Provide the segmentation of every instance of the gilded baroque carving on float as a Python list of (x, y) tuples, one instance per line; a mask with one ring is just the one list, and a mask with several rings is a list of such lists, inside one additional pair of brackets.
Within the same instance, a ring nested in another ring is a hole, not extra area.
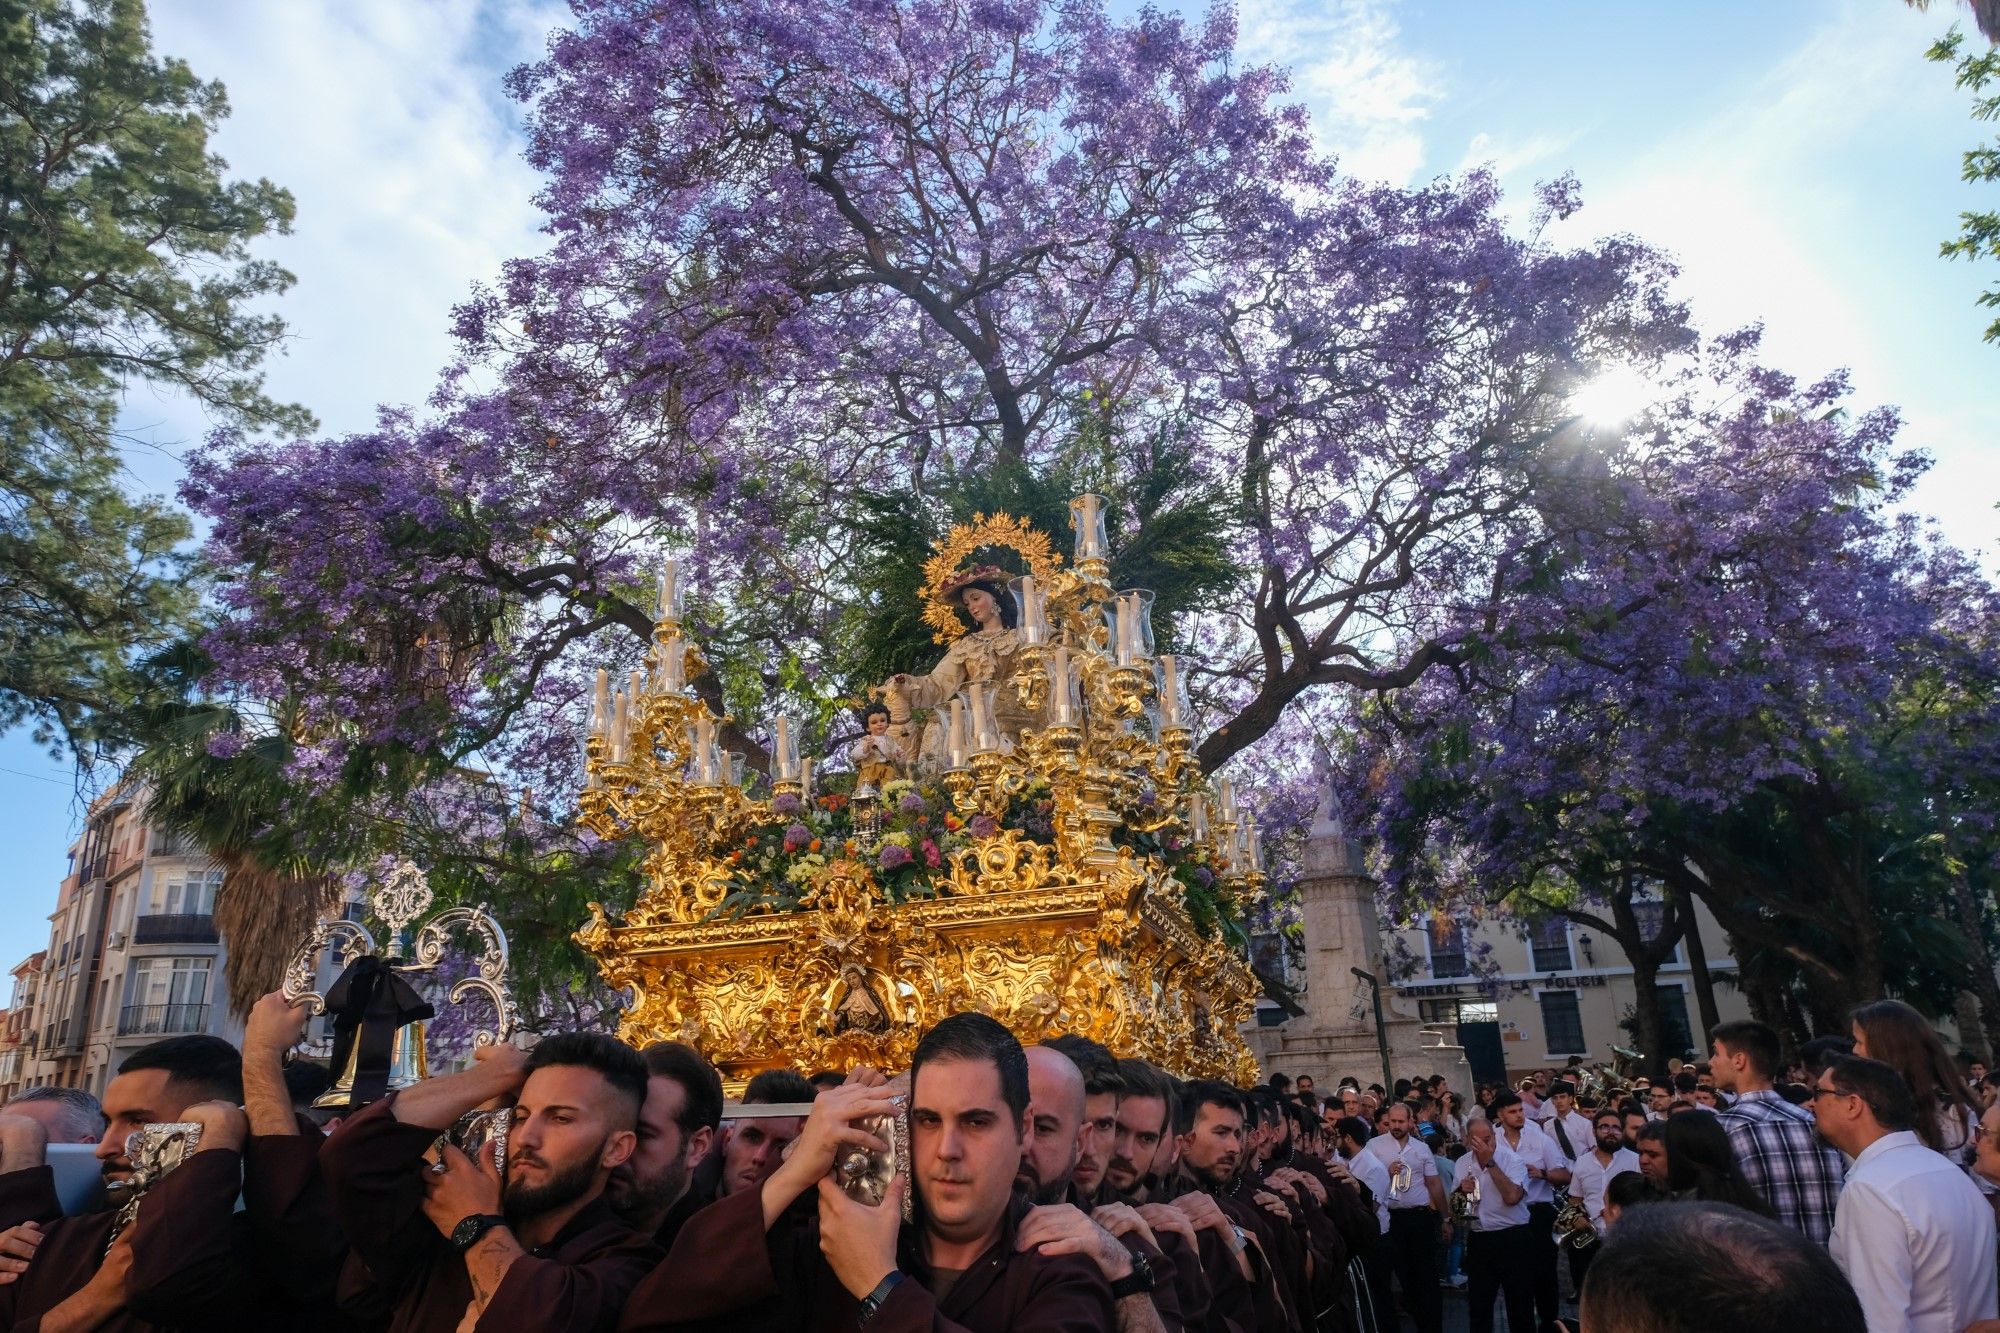
[[(1257, 986), (1225, 930), (1264, 887), (1257, 829), (1225, 781), (1210, 785), (1197, 769), (1179, 662), (1153, 647), (1150, 592), (1111, 589), (1101, 499), (1072, 502), (1076, 557), (1066, 569), (1045, 536), (1010, 515), (981, 516), (946, 535), (926, 569), (925, 618), (952, 650), (930, 677), (896, 677), (880, 691), (904, 743), (881, 746), (869, 784), (820, 795), (790, 718), (773, 720), (769, 789), (755, 796), (718, 740), (722, 724), (686, 687), (706, 666), (683, 635), (678, 571), (663, 574), (653, 652), (619, 691), (599, 672), (580, 818), (602, 837), (644, 840), (646, 889), (619, 921), (597, 904), (576, 937), (612, 985), (632, 992), (622, 1034), (634, 1044), (669, 1038), (697, 1044), (736, 1086), (762, 1068), (906, 1067), (918, 1035), (941, 1016), (969, 1008), (992, 1013), (1025, 1041), (1077, 1031), (1186, 1075), (1255, 1077), (1236, 1027), (1250, 1015)], [(994, 547), (1013, 549), (1027, 569), (1018, 579), (970, 560)]]

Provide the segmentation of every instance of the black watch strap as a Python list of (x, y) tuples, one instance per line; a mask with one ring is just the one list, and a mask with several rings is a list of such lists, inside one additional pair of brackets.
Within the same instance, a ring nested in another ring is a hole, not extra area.
[(1133, 1270), (1127, 1275), (1111, 1284), (1111, 1293), (1115, 1301), (1134, 1295), (1149, 1294), (1157, 1287), (1157, 1278), (1146, 1255), (1134, 1251), (1130, 1255)]
[(507, 1219), (501, 1215), (469, 1215), (456, 1224), (449, 1239), (454, 1248), (462, 1254), (478, 1243), (483, 1236), (493, 1229), (507, 1225)]
[(882, 1278), (871, 1292), (860, 1301), (856, 1319), (857, 1328), (865, 1327), (880, 1310), (896, 1287), (904, 1280), (906, 1275), (898, 1270), (892, 1270)]

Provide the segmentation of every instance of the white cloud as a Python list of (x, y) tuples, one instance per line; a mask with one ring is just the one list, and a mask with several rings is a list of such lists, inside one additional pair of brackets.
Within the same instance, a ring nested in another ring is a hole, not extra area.
[[(1528, 174), (1533, 169), (1552, 163), (1556, 165), (1542, 175), (1561, 175), (1561, 157), (1578, 141), (1577, 133), (1533, 133), (1517, 138), (1504, 137), (1482, 131), (1475, 134), (1455, 170), (1461, 172), (1485, 166), (1502, 178)], [(1530, 213), (1536, 205), (1531, 192), (1517, 191), (1509, 197), (1509, 202)]]
[[(522, 159), (518, 111), (501, 92), (500, 77), (516, 63), (535, 58), (566, 9), (550, 0), (473, 5), (434, 0), (155, 0), (151, 12), (157, 51), (186, 59), (198, 75), (225, 83), (233, 112), (214, 140), (235, 177), (266, 177), (291, 190), (298, 201), (293, 234), (257, 247), (295, 273), (298, 283), (279, 303), (293, 340), (269, 368), (269, 388), (279, 398), (305, 403), (331, 432), (364, 428), (378, 402), (421, 402), (452, 354), (448, 312), (475, 281), (493, 278), (504, 258), (540, 249), (539, 216), (531, 201), (540, 180)], [(126, 420), (172, 450), (197, 437), (206, 425), (190, 404), (139, 391), (128, 405)], [(171, 461), (130, 460), (141, 479), (171, 481)]]
[(1240, 51), (1247, 61), (1282, 64), (1292, 70), (1296, 94), (1313, 107), (1315, 132), (1324, 147), (1338, 154), (1348, 174), (1406, 185), (1414, 180), (1424, 159), (1423, 124), (1438, 93), (1434, 71), (1398, 45), (1399, 30), (1389, 0), (1245, 0), (1239, 7)]

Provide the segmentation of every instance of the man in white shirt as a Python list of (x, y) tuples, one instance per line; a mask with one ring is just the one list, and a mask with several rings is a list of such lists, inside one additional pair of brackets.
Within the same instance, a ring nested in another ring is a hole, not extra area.
[[(1370, 1139), (1363, 1150), (1376, 1156), (1388, 1172), (1389, 1241), (1390, 1264), (1402, 1289), (1402, 1301), (1417, 1325), (1418, 1333), (1442, 1333), (1443, 1313), (1436, 1254), (1441, 1225), (1447, 1222), (1444, 1193), (1431, 1150), (1411, 1132), (1414, 1122), (1407, 1105), (1399, 1102), (1389, 1106), (1384, 1118), (1385, 1133)], [(1381, 1311), (1384, 1327), (1395, 1327), (1392, 1309)]]
[(1492, 1333), (1495, 1292), (1505, 1297), (1508, 1329), (1528, 1330), (1534, 1326), (1529, 1210), (1526, 1202), (1527, 1168), (1519, 1156), (1497, 1140), (1491, 1124), (1477, 1120), (1466, 1127), (1466, 1155), (1460, 1159), (1457, 1192), (1475, 1199), (1465, 1249), (1470, 1333)]
[(1367, 1188), (1372, 1196), (1379, 1230), (1376, 1243), (1362, 1251), (1361, 1257), (1373, 1305), (1377, 1310), (1388, 1311), (1393, 1298), (1389, 1260), (1389, 1241), (1390, 1217), (1388, 1207), (1391, 1175), (1380, 1157), (1366, 1149), (1366, 1145), (1374, 1136), (1366, 1120), (1359, 1116), (1344, 1116), (1336, 1123), (1336, 1145), (1339, 1158), (1344, 1162), (1347, 1173)]
[(1559, 1312), (1559, 1294), (1553, 1226), (1556, 1214), (1554, 1187), (1568, 1185), (1572, 1176), (1568, 1164), (1554, 1141), (1540, 1129), (1526, 1123), (1526, 1109), (1518, 1097), (1503, 1092), (1494, 1099), (1493, 1110), (1500, 1120), (1500, 1140), (1523, 1160), (1527, 1177), (1527, 1204), (1530, 1215), (1528, 1259), (1534, 1294), (1538, 1329), (1550, 1333)]
[[(1581, 1202), (1594, 1230), (1602, 1237), (1605, 1229), (1603, 1218), (1606, 1187), (1611, 1177), (1626, 1171), (1639, 1172), (1637, 1153), (1625, 1147), (1623, 1117), (1619, 1109), (1606, 1107), (1598, 1111), (1593, 1122), (1594, 1147), (1580, 1155), (1573, 1164), (1569, 1190), (1571, 1197)], [(1599, 1246), (1593, 1245), (1582, 1248), (1568, 1247), (1573, 1287), (1580, 1291), (1585, 1274)]]
[(1900, 1075), (1886, 1063), (1850, 1056), (1834, 1056), (1817, 1079), (1811, 1103), (1820, 1135), (1852, 1160), (1839, 1197), (1829, 1251), (1856, 1290), (1871, 1333), (1958, 1333), (1975, 1321), (2000, 1314), (2000, 1282), (1996, 1282), (1994, 1215), (1960, 1167), (1922, 1144), (1915, 1132), (1912, 1096)]
[(1592, 1121), (1577, 1110), (1575, 1085), (1564, 1080), (1552, 1084), (1547, 1116), (1538, 1119), (1538, 1124), (1555, 1142), (1567, 1162), (1574, 1162), (1576, 1158), (1590, 1151), (1593, 1145)]

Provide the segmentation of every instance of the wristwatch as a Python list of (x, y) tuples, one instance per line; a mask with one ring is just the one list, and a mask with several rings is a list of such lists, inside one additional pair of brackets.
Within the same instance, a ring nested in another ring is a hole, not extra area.
[(1131, 1252), (1132, 1272), (1111, 1284), (1111, 1293), (1115, 1301), (1132, 1295), (1149, 1294), (1158, 1286), (1158, 1277), (1145, 1254), (1138, 1252)]
[(461, 1254), (465, 1253), (493, 1228), (509, 1225), (503, 1215), (469, 1215), (458, 1222), (451, 1232), (449, 1239), (453, 1247)]
[(906, 1277), (900, 1270), (891, 1270), (860, 1303), (856, 1319), (856, 1328), (865, 1327), (881, 1309), (893, 1291)]

